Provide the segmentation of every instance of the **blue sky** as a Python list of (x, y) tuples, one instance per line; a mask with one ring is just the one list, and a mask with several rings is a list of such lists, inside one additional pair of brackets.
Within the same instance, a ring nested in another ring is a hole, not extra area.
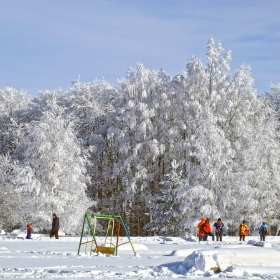
[(198, 57), (206, 64), (206, 55), (207, 42), (211, 36), (222, 43), (224, 50), (232, 50), (231, 74), (234, 74), (238, 67), (244, 63), (250, 65), (258, 92), (268, 91), (271, 83), (280, 83), (280, 1), (272, 0), (230, 0), (124, 0), (0, 0), (0, 90), (7, 86), (27, 90), (30, 95), (37, 96), (38, 91), (53, 90), (60, 88), (67, 89), (80, 74), (80, 82), (91, 82), (95, 79), (103, 78), (113, 84), (120, 78), (124, 78), (129, 67), (134, 67), (136, 63), (141, 62), (148, 68), (155, 70), (162, 69), (171, 76), (181, 73), (191, 55)]

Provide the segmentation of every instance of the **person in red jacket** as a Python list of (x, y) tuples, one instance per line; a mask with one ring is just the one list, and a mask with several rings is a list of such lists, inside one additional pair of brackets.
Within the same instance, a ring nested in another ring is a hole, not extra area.
[(203, 227), (204, 235), (204, 241), (207, 241), (209, 235), (210, 236), (212, 237), (212, 241), (214, 241), (214, 236), (211, 229), (210, 223), (210, 219), (208, 217), (205, 222)]
[(248, 233), (249, 232), (249, 228), (248, 225), (247, 225), (245, 220), (243, 220), (243, 221), (239, 226), (239, 233), (240, 241), (245, 241), (245, 237)]
[(198, 235), (199, 241), (203, 241), (204, 239), (204, 235), (203, 226), (205, 222), (205, 218), (203, 217), (202, 217), (200, 222), (197, 226), (198, 230)]

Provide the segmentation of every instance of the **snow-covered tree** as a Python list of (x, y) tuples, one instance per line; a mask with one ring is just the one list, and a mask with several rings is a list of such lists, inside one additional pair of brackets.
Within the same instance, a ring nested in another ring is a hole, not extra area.
[(278, 119), (280, 119), (279, 115), (280, 109), (280, 83), (276, 83), (278, 84), (272, 84), (270, 87), (270, 91), (266, 93), (266, 98), (271, 102), (269, 103), (275, 111), (278, 117)]
[(69, 233), (77, 232), (77, 230), (81, 225), (81, 220), (85, 212), (89, 207), (92, 204), (88, 198), (86, 192), (86, 185), (87, 179), (85, 165), (86, 163), (85, 156), (82, 152), (74, 132), (71, 116), (65, 116), (63, 108), (58, 105), (55, 93), (47, 99), (48, 109), (42, 112), (41, 120), (31, 122), (29, 132), (26, 138), (25, 164), (30, 166), (33, 170), (36, 178), (40, 183), (40, 188), (38, 196), (34, 202), (38, 210), (33, 213), (33, 220), (36, 220), (36, 226), (40, 229), (48, 229), (51, 219), (52, 212), (56, 212), (61, 220), (61, 228)]
[(182, 197), (181, 192), (185, 192), (189, 187), (188, 181), (182, 178), (182, 173), (178, 169), (179, 165), (177, 163), (174, 159), (171, 164), (172, 168), (171, 173), (166, 175), (168, 180), (162, 182), (162, 187), (159, 193), (153, 196), (151, 200), (151, 210), (150, 214), (152, 218), (150, 222), (144, 227), (149, 233), (158, 234), (168, 236), (176, 236), (185, 234), (185, 230), (181, 223), (182, 218), (184, 215), (181, 211), (181, 206), (186, 204), (182, 201)]
[[(252, 147), (256, 147), (257, 143), (265, 143), (267, 139), (261, 132), (266, 126), (272, 135), (270, 148), (261, 156), (268, 157), (277, 146), (273, 135), (275, 131), (269, 117), (269, 108), (258, 96), (253, 86), (253, 80), (248, 66), (242, 65), (230, 81), (229, 70), (230, 52), (224, 52), (220, 43), (209, 39), (207, 56), (208, 64), (205, 68), (199, 59), (191, 56), (185, 71), (175, 77), (172, 82), (174, 87), (174, 98), (172, 105), (172, 128), (175, 133), (169, 152), (169, 157), (173, 156), (179, 164), (181, 169), (179, 179), (171, 180), (172, 191), (166, 192), (173, 199), (162, 199), (166, 205), (161, 204), (152, 206), (153, 226), (158, 220), (154, 216), (161, 207), (168, 215), (159, 222), (164, 229), (174, 219), (167, 209), (173, 209), (173, 215), (177, 217), (179, 230), (194, 228), (201, 216), (205, 216), (215, 219), (221, 216), (225, 220), (230, 222), (245, 218), (254, 225), (265, 216), (264, 211), (256, 211), (261, 206), (257, 202), (263, 189), (263, 183), (257, 174), (262, 174), (257, 167), (262, 166), (262, 170), (268, 168), (268, 160), (264, 166), (260, 156), (252, 158)], [(275, 192), (271, 189), (277, 189), (270, 179), (270, 199)], [(276, 172), (269, 168), (267, 174), (271, 179), (271, 174)], [(181, 207), (174, 211), (174, 201)], [(247, 178), (259, 178), (253, 182)], [(154, 197), (162, 196), (162, 192)], [(255, 135), (259, 136), (256, 143)], [(276, 216), (276, 212), (270, 215)], [(171, 119), (167, 120), (171, 123)]]
[(117, 159), (117, 152), (108, 139), (108, 128), (116, 126), (115, 103), (118, 102), (118, 94), (117, 90), (104, 80), (96, 80), (92, 83), (88, 83), (82, 84), (78, 78), (76, 81), (72, 82), (72, 86), (65, 92), (60, 100), (63, 105), (67, 108), (64, 112), (69, 113), (75, 116), (75, 127), (77, 132), (77, 136), (82, 146), (83, 151), (89, 155), (87, 163), (87, 172), (90, 178), (88, 185), (88, 193), (91, 198), (96, 201), (96, 205), (91, 210), (95, 212), (100, 212), (109, 214), (116, 213), (120, 213), (119, 208), (120, 204), (116, 195), (118, 193), (118, 184), (112, 177), (113, 167)]
[(32, 202), (33, 198), (37, 196), (37, 194), (39, 187), (39, 183), (34, 176), (33, 172), (31, 168), (27, 166), (22, 166), (17, 162), (12, 160), (11, 156), (6, 156), (0, 155), (0, 217), (2, 226), (6, 230), (11, 230), (16, 227), (25, 225), (25, 223), (30, 222), (31, 212), (36, 211)]
[[(16, 148), (19, 146), (23, 138), (24, 131), (25, 125), (23, 118), (24, 113), (27, 109), (29, 104), (30, 104), (30, 100), (27, 95), (26, 91), (19, 91), (13, 88), (7, 87), (0, 91), (0, 154), (6, 155), (10, 155), (17, 159), (20, 155), (16, 153)], [(17, 151), (20, 153), (20, 150)]]
[[(157, 193), (159, 188), (159, 183), (164, 177), (164, 156), (165, 148), (164, 144), (166, 132), (164, 118), (167, 120), (168, 107), (170, 103), (168, 99), (170, 79), (163, 71), (155, 72), (145, 68), (142, 64), (137, 64), (135, 68), (130, 68), (125, 79), (119, 81), (117, 85), (120, 96), (119, 106), (116, 110), (116, 121), (113, 126), (109, 128), (107, 135), (110, 144), (118, 156), (115, 162), (113, 172), (113, 177), (119, 185), (119, 197), (123, 205), (123, 211), (131, 214), (125, 216), (131, 223), (138, 221), (135, 225), (136, 232), (141, 233), (144, 222), (150, 218), (143, 215), (143, 212), (147, 212), (149, 208), (147, 201), (148, 195)], [(146, 199), (141, 195), (146, 192)]]
[(203, 215), (213, 219), (220, 217), (232, 226), (245, 218), (253, 229), (265, 218), (273, 226), (279, 217), (279, 141), (279, 84), (273, 85), (265, 96), (259, 96), (255, 89), (250, 67), (242, 64), (231, 79), (230, 70), (231, 52), (223, 50), (221, 43), (212, 38), (207, 42), (206, 65), (193, 55), (188, 61), (186, 69), (172, 79), (163, 71), (151, 71), (139, 63), (133, 68), (129, 68), (126, 77), (117, 81), (116, 85), (112, 86), (104, 80), (96, 80), (92, 83), (82, 83), (77, 79), (68, 90), (46, 91), (30, 102), (25, 92), (9, 88), (0, 91), (0, 154), (9, 158), (4, 165), (12, 165), (17, 174), (28, 174), (23, 178), (37, 187), (26, 191), (34, 210), (29, 218), (41, 229), (48, 228), (51, 221), (51, 211), (57, 211), (66, 232), (74, 232), (84, 212), (91, 204), (86, 194), (98, 202), (90, 210), (111, 214), (122, 214), (132, 234), (145, 234), (145, 229), (164, 234), (181, 234), (185, 231), (194, 233), (196, 224)]

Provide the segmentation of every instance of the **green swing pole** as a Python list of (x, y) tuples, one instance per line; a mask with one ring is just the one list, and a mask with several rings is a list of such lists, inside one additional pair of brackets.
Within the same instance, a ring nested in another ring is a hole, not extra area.
[(136, 253), (136, 252), (133, 245), (131, 240), (127, 229), (123, 220), (121, 216), (120, 215), (121, 222), (127, 237), (129, 240), (131, 246), (134, 252), (135, 255)]
[[(94, 240), (97, 251), (98, 252), (99, 252), (99, 248), (95, 237), (95, 232), (92, 227), (89, 219), (87, 214), (89, 213), (86, 213), (89, 227), (90, 229), (91, 235), (92, 233), (93, 240)], [(96, 215), (92, 215), (93, 217)]]
[(81, 235), (79, 246), (78, 251), (78, 256), (80, 253), (80, 249), (82, 241), (82, 238), (84, 233), (84, 229), (86, 217), (86, 215), (85, 213), (83, 224)]
[(95, 235), (90, 222), (88, 216), (89, 215), (90, 215), (89, 213), (85, 213), (85, 215), (83, 225), (80, 241), (78, 252), (78, 256), (80, 252), (80, 248), (82, 243), (82, 239), (84, 232), (85, 221), (87, 220), (91, 235), (92, 235), (93, 239), (93, 240), (95, 243), (97, 250), (98, 251), (99, 251), (97, 242), (96, 241)]

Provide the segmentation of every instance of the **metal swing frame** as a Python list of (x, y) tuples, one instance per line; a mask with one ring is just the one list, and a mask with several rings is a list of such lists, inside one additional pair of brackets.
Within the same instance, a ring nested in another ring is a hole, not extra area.
[[(94, 252), (98, 253), (109, 254), (117, 256), (118, 251), (118, 247), (125, 244), (130, 243), (130, 244), (135, 256), (136, 252), (133, 245), (127, 229), (121, 215), (111, 215), (101, 214), (89, 213), (85, 213), (83, 224), (80, 241), (78, 251), (78, 255), (80, 255), (81, 246), (85, 244), (85, 253), (87, 253), (88, 248), (88, 244), (91, 244), (90, 249), (90, 256)], [(105, 239), (104, 246), (99, 246), (96, 237), (96, 232), (95, 234), (98, 219), (108, 219), (108, 221)], [(128, 238), (128, 242), (120, 244), (119, 243), (120, 230), (121, 224), (123, 228), (127, 238)], [(83, 243), (82, 240), (86, 225), (88, 225), (88, 229), (87, 240)], [(117, 243), (113, 244), (114, 231), (115, 225), (115, 220), (117, 220), (116, 242)], [(107, 240), (109, 233), (110, 233), (110, 239), (109, 246), (107, 246)], [(95, 249), (93, 249), (93, 245), (95, 245)], [(111, 226), (111, 232), (109, 231)], [(91, 241), (90, 239), (91, 236)]]

